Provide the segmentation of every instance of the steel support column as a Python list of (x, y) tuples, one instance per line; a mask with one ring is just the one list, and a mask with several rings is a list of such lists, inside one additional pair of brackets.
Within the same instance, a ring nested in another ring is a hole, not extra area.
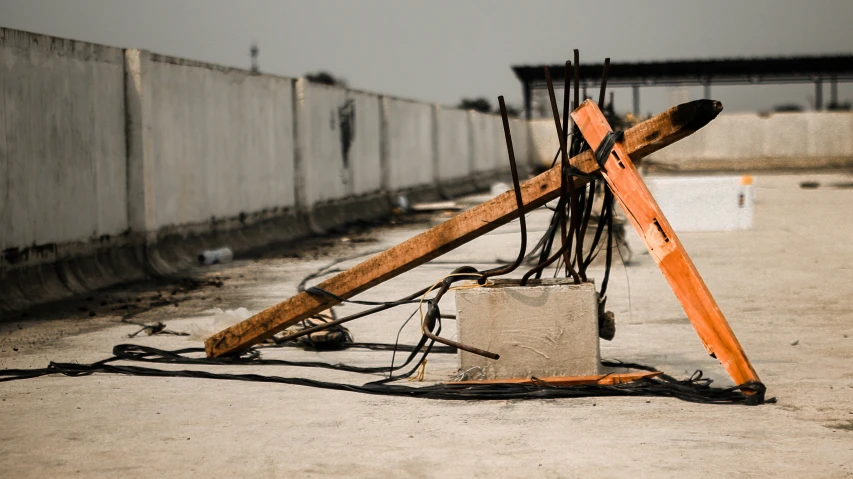
[(821, 78), (815, 81), (815, 110), (820, 112), (823, 108), (823, 103), (822, 82)]
[(640, 108), (639, 85), (635, 83), (632, 87), (633, 112), (633, 113), (636, 118), (640, 118)]

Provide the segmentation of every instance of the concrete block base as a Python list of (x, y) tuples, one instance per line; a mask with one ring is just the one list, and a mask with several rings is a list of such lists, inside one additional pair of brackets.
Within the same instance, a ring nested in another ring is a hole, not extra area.
[[(593, 283), (574, 285), (569, 279), (530, 281), (524, 288), (512, 280), (496, 280), (494, 286), (456, 291), (458, 338), (460, 342), (499, 354), (501, 359), (493, 360), (463, 351), (458, 352), (461, 372), (479, 368), (485, 379), (502, 379), (559, 376), (579, 376), (601, 374), (598, 323), (598, 296)], [(481, 378), (475, 371), (468, 372), (470, 378)]]

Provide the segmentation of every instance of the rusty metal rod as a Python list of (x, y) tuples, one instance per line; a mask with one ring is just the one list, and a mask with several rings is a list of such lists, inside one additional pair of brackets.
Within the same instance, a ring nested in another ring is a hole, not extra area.
[(521, 234), (521, 242), (518, 256), (512, 264), (490, 270), (484, 271), (478, 282), (483, 285), (489, 277), (508, 274), (516, 269), (523, 261), (526, 253), (527, 243), (527, 233), (525, 212), (520, 183), (514, 152), (505, 101), (503, 96), (498, 97), (508, 154), (515, 197), (518, 208), (518, 217)]
[[(561, 249), (563, 252), (564, 260), (568, 265), (570, 259), (572, 242), (570, 233), (571, 229), (568, 224), (568, 212), (572, 211), (572, 199), (574, 198), (573, 183), (570, 179), (566, 162), (567, 155), (563, 155), (561, 163), (563, 174), (561, 180), (561, 195), (568, 197), (568, 202), (563, 202), (562, 209), (558, 209), (558, 213), (560, 222), (561, 244)], [(569, 148), (569, 125), (570, 119), (569, 112), (570, 108), (571, 78), (568, 74), (572, 65), (571, 61), (566, 61), (565, 65), (564, 84), (563, 119), (562, 126), (565, 140), (562, 144), (561, 148)], [(565, 273), (569, 274), (568, 267)], [(568, 186), (569, 182), (573, 186)]]
[[(565, 181), (568, 170), (569, 161), (567, 143), (567, 139), (563, 134), (552, 81), (549, 68), (545, 65), (544, 70), (555, 126), (560, 144), (562, 158), (561, 165), (563, 176), (561, 182), (561, 195), (569, 195), (570, 201), (574, 194), (574, 181)], [(567, 234), (565, 215), (560, 212), (561, 216), (561, 232), (564, 239), (564, 243), (569, 242), (566, 251), (571, 251), (571, 234)], [(567, 272), (572, 276), (576, 283), (580, 283), (580, 278), (576, 271), (572, 268), (570, 262), (567, 262)], [(567, 186), (567, 191), (562, 190), (564, 185)], [(569, 206), (571, 211), (571, 200)], [(571, 228), (567, 231), (571, 232)]]
[[(577, 108), (580, 104), (579, 97), (579, 49), (573, 49), (574, 57), (574, 99), (573, 110)], [(568, 72), (565, 74), (568, 75)]]
[(459, 274), (472, 273), (471, 279), (480, 275), (475, 268), (468, 266), (463, 266), (454, 270), (452, 274), (443, 280), (433, 299), (426, 316), (422, 331), (425, 336), (437, 342), (450, 346), (491, 359), (496, 360), (500, 358), (498, 354), (441, 337), (431, 332), (436, 321), (441, 318), (440, 310), (438, 304), (444, 294), (448, 291), (452, 282), (458, 281), (467, 278)]
[[(589, 189), (585, 199), (584, 210), (577, 241), (577, 248), (580, 253), (576, 259), (579, 275), (586, 281), (586, 271), (589, 263), (583, 260), (583, 246), (588, 225), (591, 216), (595, 195), (596, 181), (592, 180), (585, 186)], [(608, 56), (604, 62), (601, 84), (599, 94), (599, 107), (603, 110), (606, 93), (606, 89), (610, 59)]]
[(599, 95), (598, 105), (600, 109), (604, 110), (605, 96), (608, 73), (610, 62), (610, 57), (606, 57), (604, 63), (601, 84), (600, 88)]

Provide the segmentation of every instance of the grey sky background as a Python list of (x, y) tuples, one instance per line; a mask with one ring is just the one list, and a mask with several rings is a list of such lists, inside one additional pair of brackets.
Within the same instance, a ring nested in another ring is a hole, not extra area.
[[(581, 50), (581, 62), (600, 62), (608, 55), (615, 61), (853, 53), (853, 0), (736, 0), (692, 1), (687, 0), (529, 1), (410, 1), (352, 0), (279, 1), (271, 0), (0, 0), (0, 26), (122, 47), (145, 48), (155, 52), (248, 69), (250, 44), (255, 40), (259, 45), (261, 71), (294, 77), (322, 69), (343, 77), (355, 88), (448, 105), (456, 104), (462, 97), (486, 96), (494, 102), (503, 93), (511, 104), (521, 105), (521, 89), (509, 66), (517, 64), (561, 63), (570, 57), (573, 47)], [(778, 103), (798, 103), (806, 106), (814, 97), (813, 85), (788, 86), (713, 87), (712, 98), (722, 100), (727, 110), (766, 110)], [(660, 111), (676, 98), (667, 88), (643, 88), (641, 108), (644, 113)], [(617, 108), (627, 112), (631, 107), (630, 89), (616, 89)], [(840, 100), (853, 100), (853, 85), (839, 85)], [(702, 89), (690, 89), (690, 98), (699, 98)], [(829, 85), (824, 85), (824, 103), (829, 101)]]

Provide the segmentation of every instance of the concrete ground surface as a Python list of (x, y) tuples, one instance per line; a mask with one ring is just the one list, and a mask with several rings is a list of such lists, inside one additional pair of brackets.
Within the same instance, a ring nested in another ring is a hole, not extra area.
[[(853, 473), (853, 255), (852, 189), (832, 187), (831, 183), (852, 181), (848, 172), (820, 174), (762, 175), (755, 177), (755, 229), (735, 232), (685, 233), (679, 235), (776, 403), (756, 407), (703, 405), (662, 398), (605, 398), (460, 402), (374, 396), (285, 385), (181, 378), (149, 378), (107, 375), (74, 378), (53, 376), (0, 384), (0, 477), (401, 477), (852, 477)], [(0, 368), (44, 367), (50, 360), (90, 362), (107, 357), (115, 344), (129, 342), (167, 349), (201, 346), (200, 337), (224, 326), (212, 309), (258, 311), (293, 295), (300, 278), (339, 257), (385, 249), (448, 217), (438, 213), (422, 221), (309, 240), (295, 248), (282, 249), (187, 273), (202, 282), (151, 282), (117, 288), (87, 297), (5, 317), (0, 326)], [(615, 340), (602, 343), (602, 356), (651, 365), (681, 378), (700, 368), (722, 385), (731, 384), (722, 368), (706, 352), (660, 273), (632, 230), (627, 233), (635, 254), (629, 266), (613, 265), (608, 305), (618, 320)], [(519, 225), (512, 223), (426, 265), (362, 294), (361, 299), (392, 300), (437, 281), (461, 263), (486, 268), (517, 255)], [(354, 350), (323, 353), (287, 348), (265, 351), (265, 357), (381, 366), (390, 364), (391, 352)], [(356, 341), (391, 342), (412, 308), (401, 308), (349, 323)], [(204, 370), (315, 378), (360, 384), (376, 378), (328, 370), (272, 366), (215, 366)], [(455, 355), (430, 355), (424, 379), (430, 384), (457, 376)], [(140, 328), (121, 322), (122, 317), (139, 322), (164, 321), (170, 330), (191, 332), (194, 336), (126, 336)], [(531, 239), (541, 236), (550, 212), (542, 209), (529, 215)], [(402, 332), (401, 342), (412, 344), (419, 334), (414, 321)], [(813, 190), (799, 187), (807, 179), (826, 185)], [(454, 322), (445, 320), (445, 336), (455, 337)], [(453, 312), (453, 296), (448, 294), (441, 310)], [(347, 304), (339, 313), (361, 309)]]

